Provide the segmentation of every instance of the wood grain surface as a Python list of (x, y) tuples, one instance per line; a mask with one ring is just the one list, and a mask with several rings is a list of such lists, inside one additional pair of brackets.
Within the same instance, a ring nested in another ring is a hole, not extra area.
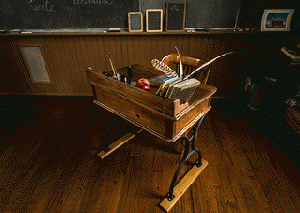
[[(143, 131), (142, 137), (136, 137), (103, 159), (96, 155), (104, 146), (105, 133), (114, 115), (94, 104), (92, 97), (11, 96), (2, 95), (0, 118), (0, 212), (108, 212), (112, 213), (135, 212), (165, 212), (159, 205), (168, 192), (172, 177), (179, 164), (181, 156), (175, 154), (159, 139)], [(285, 122), (279, 123), (274, 121), (265, 126), (254, 119), (263, 119), (262, 115), (257, 116), (240, 101), (231, 100), (226, 102), (212, 99), (212, 109), (205, 118), (197, 134), (196, 146), (200, 148), (204, 159), (209, 163), (170, 211), (171, 213), (184, 212), (198, 213), (227, 212), (262, 212), (287, 213), (300, 211), (299, 184), (300, 175), (290, 157), (275, 145), (268, 129), (280, 127), (275, 138), (285, 138), (291, 142), (292, 132)], [(134, 129), (133, 125), (123, 120), (114, 127), (110, 140), (114, 141)], [(194, 164), (197, 156), (192, 156), (183, 169), (179, 177), (180, 179)], [(294, 132), (295, 141), (299, 141), (299, 136)]]

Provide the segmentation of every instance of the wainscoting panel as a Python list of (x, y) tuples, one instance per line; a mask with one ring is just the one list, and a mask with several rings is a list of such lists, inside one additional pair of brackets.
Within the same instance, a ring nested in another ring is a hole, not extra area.
[[(283, 43), (284, 36), (275, 34), (182, 34), (154, 34), (130, 33), (132, 34), (78, 35), (71, 35), (67, 36), (57, 35), (42, 36), (38, 35), (14, 36), (1, 36), (0, 42), (1, 48), (6, 54), (0, 54), (0, 60), (5, 63), (0, 65), (2, 78), (0, 88), (0, 93), (5, 93), (55, 95), (92, 95), (91, 89), (86, 77), (85, 69), (89, 67), (98, 72), (111, 70), (108, 58), (108, 52), (110, 52), (115, 64), (116, 68), (121, 68), (136, 63), (148, 66), (151, 66), (151, 60), (155, 58), (161, 60), (165, 55), (176, 52), (175, 46), (177, 46), (181, 54), (201, 58), (207, 61), (219, 55), (229, 52), (234, 52), (236, 53), (219, 59), (210, 65), (211, 73), (207, 83), (219, 88), (214, 97), (228, 98), (243, 98), (245, 94), (243, 90), (246, 78), (254, 73), (262, 72), (266, 70), (274, 68)], [(47, 70), (53, 80), (53, 85), (49, 87), (45, 87), (45, 85), (31, 85), (30, 75), (27, 73), (24, 59), (18, 49), (19, 45), (33, 42), (42, 47), (46, 54), (45, 62), (48, 66)], [(17, 86), (13, 86), (15, 82), (19, 82)]]

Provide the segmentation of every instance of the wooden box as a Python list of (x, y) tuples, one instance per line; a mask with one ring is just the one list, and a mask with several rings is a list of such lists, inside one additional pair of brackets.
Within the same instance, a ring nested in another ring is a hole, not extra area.
[[(92, 87), (94, 98), (95, 98), (94, 102), (111, 112), (116, 114), (125, 119), (157, 136), (162, 139), (170, 142), (174, 142), (191, 127), (206, 113), (210, 110), (210, 96), (216, 92), (216, 87), (200, 84), (193, 96), (187, 103), (181, 105), (179, 99), (175, 100), (171, 100), (160, 97), (155, 94), (158, 88), (156, 87), (151, 87), (151, 91), (149, 92), (132, 85), (128, 85), (110, 77), (106, 76), (100, 72), (88, 69), (87, 72), (88, 79)], [(132, 65), (133, 71), (133, 79), (136, 81), (141, 78), (148, 78), (153, 77), (162, 73), (151, 68), (140, 65)], [(124, 68), (117, 71), (122, 75), (123, 74), (127, 76), (127, 68)]]

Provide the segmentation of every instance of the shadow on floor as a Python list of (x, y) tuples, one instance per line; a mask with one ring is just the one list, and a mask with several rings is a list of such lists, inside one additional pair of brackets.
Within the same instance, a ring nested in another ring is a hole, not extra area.
[(217, 99), (213, 99), (211, 104), (214, 110), (217, 110), (220, 115), (224, 116), (228, 121), (241, 122), (255, 132), (259, 134), (269, 140), (275, 147), (275, 149), (279, 149), (283, 151), (295, 164), (300, 172), (300, 146), (299, 142), (300, 140), (300, 136), (291, 129), (284, 120), (283, 116), (284, 114), (286, 105), (283, 103), (279, 104), (275, 107), (271, 108), (266, 108), (263, 110), (253, 110), (247, 106), (247, 102), (244, 100), (231, 100)]

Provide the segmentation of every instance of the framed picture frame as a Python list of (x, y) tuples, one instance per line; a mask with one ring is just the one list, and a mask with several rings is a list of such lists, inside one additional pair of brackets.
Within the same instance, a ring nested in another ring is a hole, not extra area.
[(163, 10), (161, 9), (147, 9), (146, 12), (146, 31), (149, 32), (162, 32), (163, 30)]
[(295, 10), (293, 9), (267, 9), (269, 10), (264, 10), (264, 11), (261, 22), (261, 31), (290, 31), (290, 24), (292, 16)]
[(27, 71), (30, 77), (30, 81), (32, 85), (52, 85), (54, 84), (52, 76), (49, 68), (48, 61), (51, 65), (51, 62), (47, 54), (46, 47), (39, 43), (31, 42), (26, 42), (24, 43), (18, 44), (18, 47), (21, 53), (21, 55), (24, 60)]
[(185, 24), (186, 6), (186, 1), (170, 1), (166, 2), (166, 31), (183, 31), (185, 28)]
[(141, 12), (129, 12), (128, 15), (128, 28), (129, 32), (143, 32), (143, 13)]

